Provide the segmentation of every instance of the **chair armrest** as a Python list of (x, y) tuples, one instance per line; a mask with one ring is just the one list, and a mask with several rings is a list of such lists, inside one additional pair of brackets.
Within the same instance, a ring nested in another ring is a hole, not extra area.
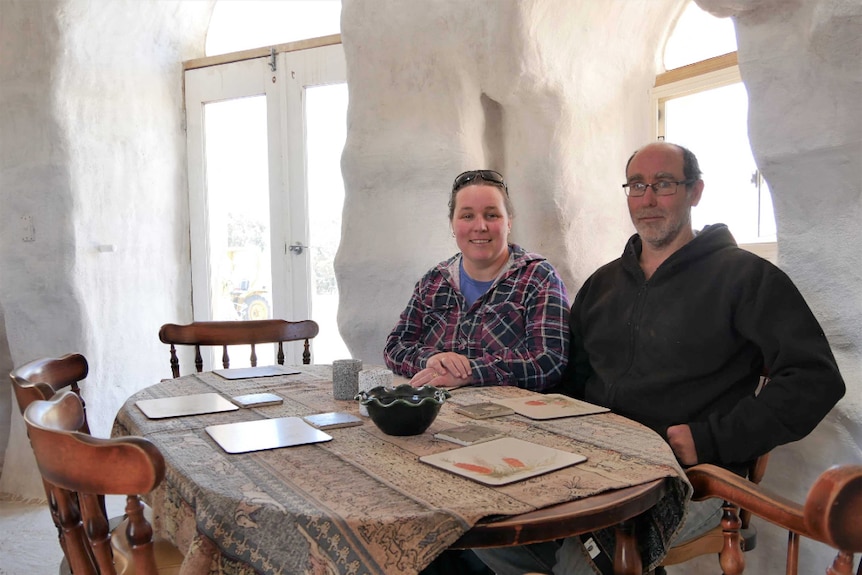
[(862, 551), (862, 465), (844, 465), (831, 467), (821, 474), (812, 486), (806, 499), (804, 510), (809, 537), (846, 552), (856, 553)]
[(712, 464), (700, 464), (687, 469), (686, 474), (694, 489), (692, 499), (698, 501), (711, 498), (721, 498), (749, 511), (753, 514), (787, 530), (802, 534), (808, 534), (805, 519), (803, 506), (768, 490), (730, 471)]

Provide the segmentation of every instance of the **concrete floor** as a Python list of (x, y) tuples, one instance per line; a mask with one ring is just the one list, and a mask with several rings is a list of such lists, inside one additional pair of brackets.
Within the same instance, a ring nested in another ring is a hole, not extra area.
[[(0, 575), (57, 575), (63, 554), (58, 542), (57, 532), (54, 526), (46, 503), (30, 503), (0, 499)], [(124, 497), (109, 497), (106, 501), (110, 517), (123, 514)]]
[(46, 502), (37, 504), (5, 500), (0, 500), (0, 575), (57, 575), (59, 566), (63, 556), (57, 537), (57, 532), (52, 522)]

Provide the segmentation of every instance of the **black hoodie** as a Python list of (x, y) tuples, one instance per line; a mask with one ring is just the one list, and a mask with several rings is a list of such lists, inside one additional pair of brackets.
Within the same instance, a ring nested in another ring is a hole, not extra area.
[[(690, 242), (668, 257), (647, 281), (638, 263), (642, 245), (638, 234), (629, 239), (622, 257), (600, 268), (585, 283), (575, 298), (570, 320), (572, 337), (569, 367), (563, 379), (569, 393), (647, 425), (665, 437), (667, 426), (686, 423), (691, 427), (699, 463), (715, 463), (739, 472), (753, 459), (779, 445), (800, 439), (812, 430), (845, 393), (845, 386), (822, 328), (789, 277), (770, 262), (739, 248), (725, 225), (721, 224), (706, 227)], [(767, 370), (770, 380), (758, 396), (754, 396), (762, 373)]]

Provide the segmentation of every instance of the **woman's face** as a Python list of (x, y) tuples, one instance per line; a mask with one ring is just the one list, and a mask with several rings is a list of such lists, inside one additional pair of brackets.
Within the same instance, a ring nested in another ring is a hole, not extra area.
[(508, 237), (511, 227), (511, 221), (505, 207), (502, 189), (495, 186), (481, 183), (474, 185), (469, 185), (459, 190), (456, 196), (452, 224), (457, 244), (467, 264), (475, 270), (491, 268), (496, 270), (508, 257)]

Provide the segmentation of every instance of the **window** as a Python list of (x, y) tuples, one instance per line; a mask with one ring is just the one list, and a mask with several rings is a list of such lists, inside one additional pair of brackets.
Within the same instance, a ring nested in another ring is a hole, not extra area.
[(665, 46), (664, 61), (668, 71), (658, 76), (652, 93), (655, 115), (657, 137), (688, 147), (698, 156), (706, 185), (702, 201), (692, 212), (693, 225), (697, 230), (710, 223), (726, 223), (741, 246), (773, 261), (777, 257), (775, 224), (771, 197), (767, 184), (758, 170), (751, 151), (747, 128), (748, 98), (740, 77), (736, 57), (735, 33), (730, 19), (718, 19), (701, 10), (693, 1), (685, 8)]
[(207, 36), (206, 51), (207, 56), (224, 54), (340, 33), (341, 0), (219, 0), (214, 7)]
[(339, 163), (346, 135), (347, 88), (344, 55), (339, 41), (341, 0), (219, 0), (214, 6), (207, 37), (207, 57), (184, 63), (187, 104), (194, 310), (196, 320), (262, 319), (272, 317), (316, 320), (321, 332), (312, 342), (314, 362), (323, 364), (350, 355), (337, 327), (338, 291), (334, 273), (334, 258), (340, 239), (344, 190)]

